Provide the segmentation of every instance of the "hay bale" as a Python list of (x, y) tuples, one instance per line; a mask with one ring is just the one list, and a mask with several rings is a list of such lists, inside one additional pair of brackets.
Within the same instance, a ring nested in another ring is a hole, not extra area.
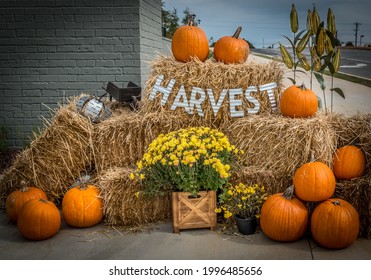
[(82, 172), (87, 172), (92, 166), (93, 159), (91, 151), (91, 135), (93, 127), (90, 121), (78, 113), (75, 106), (75, 99), (72, 99), (70, 103), (57, 109), (50, 121), (44, 120), (44, 126), (39, 135), (35, 134), (30, 146), (24, 149), (15, 159), (12, 166), (4, 172), (3, 176), (0, 182), (0, 198), (5, 199), (11, 191), (18, 189), (22, 180), (31, 183), (45, 191), (50, 200), (57, 201), (65, 192), (70, 185), (79, 177)]
[(333, 153), (336, 147), (336, 135), (331, 126), (331, 117), (319, 113), (314, 117), (305, 119), (297, 118), (287, 118), (280, 115), (258, 115), (242, 118), (232, 123), (229, 127), (225, 128), (225, 133), (238, 148), (244, 150), (245, 154), (241, 160), (241, 164), (245, 166), (253, 166), (261, 170), (271, 170), (281, 177), (292, 176), (298, 167), (310, 161), (312, 151), (314, 152), (315, 160), (330, 165), (332, 161)]
[(361, 148), (365, 153), (367, 161), (370, 165), (371, 161), (371, 114), (357, 114), (353, 116), (345, 116), (341, 114), (331, 114), (331, 124), (337, 135), (337, 147), (339, 148), (343, 146), (350, 145), (355, 145)]
[[(230, 120), (230, 105), (228, 95), (225, 99), (215, 117), (207, 94), (206, 93), (208, 88), (213, 90), (215, 100), (219, 100), (221, 94), (223, 89), (235, 89), (240, 88), (244, 91), (250, 86), (258, 86), (270, 83), (276, 82), (278, 87), (273, 90), (277, 104), (283, 86), (282, 83), (284, 71), (278, 62), (273, 61), (263, 64), (255, 62), (238, 64), (226, 64), (209, 60), (202, 62), (198, 60), (194, 60), (186, 63), (179, 62), (171, 57), (160, 56), (160, 57), (152, 61), (151, 67), (152, 69), (144, 91), (144, 100), (143, 109), (147, 112), (159, 112), (163, 110), (171, 112), (181, 118), (184, 117), (190, 118), (188, 114), (184, 109), (179, 107), (172, 111), (171, 107), (181, 86), (183, 85), (188, 99), (190, 101), (192, 88), (197, 87), (203, 89), (206, 97), (201, 106), (204, 113), (204, 117), (199, 117), (196, 108), (191, 116), (196, 125), (199, 123), (215, 128), (219, 127)], [(176, 81), (164, 106), (161, 105), (162, 93), (157, 93), (154, 100), (150, 102), (149, 97), (159, 75), (165, 75), (161, 85), (167, 87), (171, 79), (175, 79)], [(260, 102), (260, 109), (259, 113), (270, 112), (271, 108), (268, 96), (265, 91), (260, 91), (250, 94)], [(239, 97), (243, 103), (242, 108), (236, 107), (240, 110), (244, 109), (245, 116), (247, 114), (246, 108), (252, 108), (255, 106), (240, 95)]]
[(245, 167), (235, 171), (231, 174), (230, 183), (234, 185), (242, 182), (243, 183), (251, 185), (256, 184), (260, 185), (265, 187), (266, 191), (270, 194), (274, 194), (276, 193), (283, 192), (286, 188), (292, 184), (292, 176), (286, 176), (275, 172), (271, 170), (264, 170), (258, 167), (251, 166), (249, 167)]
[(114, 168), (105, 171), (100, 174), (97, 179), (97, 184), (100, 188), (102, 192), (102, 196), (104, 203), (104, 210), (106, 222), (111, 225), (130, 226), (135, 226), (146, 225), (144, 224), (165, 220), (171, 217), (171, 200), (170, 195), (161, 197), (147, 198), (140, 196), (137, 198), (134, 194), (142, 189), (138, 181), (131, 180), (129, 176), (135, 170), (128, 168)]
[(360, 217), (360, 236), (371, 240), (371, 172), (362, 177), (351, 180), (339, 180), (336, 184), (335, 193), (332, 197), (340, 198), (345, 200), (354, 206), (358, 212)]
[(179, 119), (178, 117), (165, 112), (151, 113), (121, 111), (111, 118), (98, 124), (94, 129), (93, 138), (93, 143), (95, 158), (95, 166), (97, 171), (100, 172), (113, 167), (126, 167), (135, 165), (138, 160), (140, 160), (150, 143), (161, 133), (167, 133), (185, 127), (189, 124), (186, 120)]

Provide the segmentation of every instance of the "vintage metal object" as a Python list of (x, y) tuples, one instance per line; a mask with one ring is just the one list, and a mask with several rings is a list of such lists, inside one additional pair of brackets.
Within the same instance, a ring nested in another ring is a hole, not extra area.
[(88, 118), (93, 122), (96, 123), (105, 119), (106, 119), (112, 115), (111, 111), (108, 105), (105, 104), (101, 99), (104, 95), (99, 98), (98, 99), (92, 96), (84, 96), (79, 99), (76, 103), (77, 110), (83, 115)]
[(131, 108), (137, 109), (138, 107), (138, 103), (141, 99), (141, 87), (138, 87), (135, 83), (131, 82), (129, 82), (126, 88), (119, 88), (114, 84), (112, 82), (108, 82), (107, 86), (106, 91), (110, 96), (110, 100), (112, 100), (112, 96), (116, 101), (130, 105)]

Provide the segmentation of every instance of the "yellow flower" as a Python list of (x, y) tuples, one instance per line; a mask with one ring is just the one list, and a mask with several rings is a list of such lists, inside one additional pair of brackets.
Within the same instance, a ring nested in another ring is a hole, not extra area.
[(229, 212), (228, 210), (224, 212), (224, 218), (228, 219), (229, 218), (233, 215), (230, 211)]
[(132, 181), (135, 177), (134, 173), (131, 173), (130, 175), (130, 179), (132, 179)]
[(221, 213), (222, 211), (222, 209), (220, 208), (216, 208), (215, 211), (215, 213)]
[(133, 194), (137, 197), (135, 198), (139, 198), (139, 196), (140, 192), (138, 191), (135, 193)]
[(142, 181), (145, 177), (145, 175), (144, 174), (140, 174), (139, 176)]

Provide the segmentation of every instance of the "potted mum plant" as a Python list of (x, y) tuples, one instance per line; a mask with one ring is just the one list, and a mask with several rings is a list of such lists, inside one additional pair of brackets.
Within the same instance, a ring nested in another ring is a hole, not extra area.
[(228, 219), (234, 217), (236, 220), (237, 227), (240, 233), (245, 234), (251, 234), (255, 233), (258, 219), (260, 215), (261, 206), (268, 196), (264, 187), (257, 184), (251, 185), (247, 185), (243, 183), (241, 183), (234, 185), (230, 185), (227, 189), (226, 187), (219, 196), (219, 207), (214, 211), (218, 213), (223, 212), (224, 218)]
[(178, 233), (180, 229), (209, 227), (212, 229), (216, 229), (216, 191), (226, 184), (230, 175), (231, 165), (242, 151), (231, 145), (227, 137), (220, 131), (206, 127), (193, 127), (182, 129), (165, 134), (160, 134), (149, 146), (142, 158), (137, 164), (136, 174), (131, 174), (132, 178), (139, 177), (142, 185), (142, 194), (147, 195), (157, 195), (172, 192), (173, 210), (173, 230)]

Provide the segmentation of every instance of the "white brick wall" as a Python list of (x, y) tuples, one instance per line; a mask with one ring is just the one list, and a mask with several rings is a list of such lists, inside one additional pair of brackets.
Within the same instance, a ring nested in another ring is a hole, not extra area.
[(7, 130), (7, 144), (10, 148), (21, 147), (27, 144), (31, 135), (41, 124), (40, 115), (49, 116), (49, 108), (53, 108), (67, 96), (77, 95), (83, 92), (99, 95), (104, 93), (103, 89), (110, 80), (119, 86), (124, 86), (130, 81), (144, 85), (149, 73), (147, 60), (162, 49), (161, 28), (161, 0), (32, 0), (18, 1), (0, 1), (0, 128)]

